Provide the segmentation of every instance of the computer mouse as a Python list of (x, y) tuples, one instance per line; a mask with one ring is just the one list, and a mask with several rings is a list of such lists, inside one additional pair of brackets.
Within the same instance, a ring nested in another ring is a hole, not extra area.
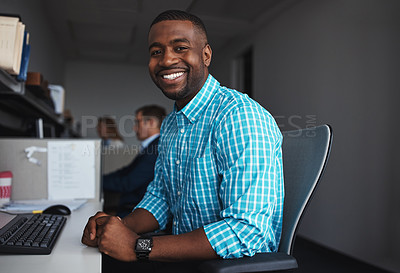
[(71, 210), (66, 206), (61, 204), (56, 204), (58, 205), (53, 205), (45, 209), (42, 213), (45, 214), (65, 215), (69, 215), (71, 214)]

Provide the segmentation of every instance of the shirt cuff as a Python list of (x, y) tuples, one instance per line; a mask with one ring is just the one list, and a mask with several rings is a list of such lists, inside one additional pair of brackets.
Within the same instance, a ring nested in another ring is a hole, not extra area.
[(225, 259), (234, 258), (238, 258), (243, 257), (241, 250), (239, 239), (233, 231), (230, 225), (224, 220), (219, 221), (204, 226), (204, 230), (207, 237), (210, 243), (214, 250), (221, 258)]

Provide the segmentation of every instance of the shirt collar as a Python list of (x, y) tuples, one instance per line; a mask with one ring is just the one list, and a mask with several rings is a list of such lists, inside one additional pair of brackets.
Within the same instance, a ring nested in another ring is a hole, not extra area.
[[(191, 123), (195, 123), (211, 100), (214, 97), (215, 91), (219, 88), (220, 84), (210, 73), (207, 79), (200, 91), (196, 95), (181, 111)], [(176, 111), (176, 104), (175, 106), (175, 113)]]
[(159, 134), (155, 134), (149, 137), (142, 141), (141, 145), (142, 149), (145, 149), (153, 140), (157, 138), (160, 134), (158, 133)]

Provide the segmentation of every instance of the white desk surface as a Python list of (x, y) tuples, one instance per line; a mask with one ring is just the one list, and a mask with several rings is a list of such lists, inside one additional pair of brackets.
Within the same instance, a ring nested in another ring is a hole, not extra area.
[(101, 254), (98, 249), (85, 246), (81, 242), (82, 233), (89, 217), (93, 215), (102, 208), (101, 202), (90, 201), (77, 210), (73, 211), (71, 215), (67, 217), (66, 223), (50, 255), (16, 255), (0, 254), (0, 269), (1, 273), (21, 273), (25, 272), (36, 273), (65, 273), (101, 273)]

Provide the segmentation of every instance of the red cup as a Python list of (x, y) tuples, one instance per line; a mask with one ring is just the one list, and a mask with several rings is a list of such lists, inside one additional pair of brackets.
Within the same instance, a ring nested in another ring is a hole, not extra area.
[(10, 171), (3, 171), (1, 172), (0, 173), (0, 205), (1, 205), (10, 201), (11, 195), (12, 176), (12, 172)]

